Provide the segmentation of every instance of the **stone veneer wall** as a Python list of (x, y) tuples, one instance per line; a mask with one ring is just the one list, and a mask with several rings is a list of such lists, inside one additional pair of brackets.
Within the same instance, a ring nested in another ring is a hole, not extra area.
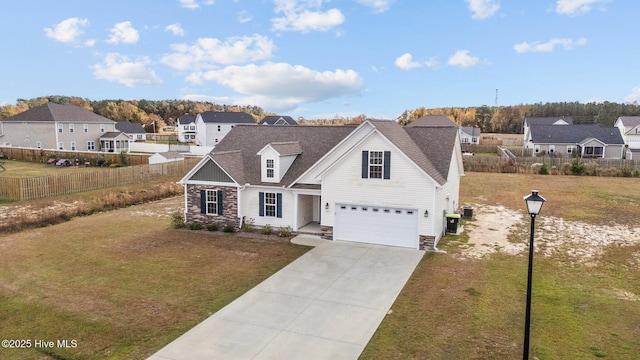
[[(240, 229), (240, 220), (238, 216), (237, 188), (233, 187), (226, 187), (203, 185), (187, 185), (187, 199), (186, 222), (191, 223), (196, 221), (205, 225), (212, 224), (216, 224), (221, 228), (227, 225), (233, 225), (236, 229)], [(210, 215), (201, 213), (200, 190), (223, 190), (223, 215)]]
[(431, 236), (421, 235), (419, 237), (419, 249), (422, 250), (431, 251), (435, 251), (435, 236)]
[(321, 230), (322, 236), (321, 234), (322, 239), (329, 240), (333, 240), (333, 228), (334, 227), (321, 225)]

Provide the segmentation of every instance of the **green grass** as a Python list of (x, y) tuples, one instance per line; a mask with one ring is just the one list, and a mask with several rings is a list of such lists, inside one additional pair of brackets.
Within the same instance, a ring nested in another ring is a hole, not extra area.
[[(183, 204), (180, 197), (89, 216), (45, 228), (25, 231), (0, 237), (0, 339), (77, 340), (78, 347), (70, 349), (0, 349), (0, 359), (41, 359), (45, 355), (58, 359), (138, 359), (147, 357), (305, 252), (309, 249), (283, 242), (241, 238), (227, 234), (170, 229), (169, 213)], [(155, 213), (144, 213), (151, 208)]]
[[(447, 235), (437, 246), (448, 253), (427, 253), (393, 306), (393, 312), (387, 316), (362, 354), (361, 359), (516, 359), (522, 357), (527, 270), (527, 256), (513, 256), (499, 253), (477, 260), (461, 257), (459, 246), (469, 241), (464, 232), (460, 239)], [(640, 301), (622, 299), (615, 293), (620, 289), (640, 296), (640, 245), (630, 247), (611, 247), (592, 265), (568, 264), (560, 258), (535, 257), (533, 279), (531, 337), (531, 355), (540, 360), (559, 359), (640, 359)], [(598, 179), (583, 177), (555, 177), (553, 182), (529, 175), (491, 174), (468, 173), (463, 180), (461, 203), (500, 204), (513, 209), (524, 208), (522, 198), (532, 188), (538, 188), (547, 199), (540, 216), (567, 214), (572, 219), (598, 224), (624, 222), (633, 217), (636, 221), (626, 223), (635, 226), (640, 215), (640, 208), (631, 205), (637, 200), (637, 179)], [(585, 216), (569, 206), (589, 207), (593, 209), (609, 208), (595, 220), (587, 210)], [(612, 201), (619, 201), (619, 207), (608, 207)]]

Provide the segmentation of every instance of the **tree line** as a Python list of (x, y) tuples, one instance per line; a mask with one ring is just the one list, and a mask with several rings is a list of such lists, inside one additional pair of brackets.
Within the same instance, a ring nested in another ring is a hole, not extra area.
[[(572, 117), (575, 124), (595, 124), (607, 127), (613, 126), (619, 116), (640, 116), (640, 106), (636, 104), (622, 104), (610, 102), (595, 103), (563, 102), (547, 103), (524, 104), (509, 106), (496, 106), (428, 108), (422, 107), (412, 110), (406, 110), (395, 120), (404, 125), (425, 115), (443, 114), (459, 125), (477, 127), (486, 133), (522, 133), (525, 117)], [(194, 115), (207, 111), (218, 111), (245, 112), (251, 115), (257, 122), (266, 116), (276, 114), (265, 112), (261, 107), (255, 106), (224, 105), (201, 101), (179, 100), (106, 100), (94, 101), (79, 97), (57, 96), (49, 96), (30, 99), (18, 99), (15, 105), (0, 106), (0, 120), (17, 114), (47, 102), (51, 102), (64, 105), (75, 105), (115, 121), (129, 121), (141, 123), (148, 132), (168, 126), (175, 126), (178, 118), (183, 115)], [(307, 120), (301, 117), (296, 120), (302, 125), (342, 125), (359, 124), (369, 116), (363, 114), (353, 117), (342, 117), (336, 114), (335, 118)]]

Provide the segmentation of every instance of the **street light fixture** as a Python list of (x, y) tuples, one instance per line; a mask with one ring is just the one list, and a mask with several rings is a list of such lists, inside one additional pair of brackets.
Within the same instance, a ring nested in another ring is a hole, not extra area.
[(531, 303), (532, 270), (534, 247), (534, 236), (535, 218), (539, 213), (545, 200), (543, 197), (539, 196), (537, 190), (532, 190), (531, 195), (525, 196), (524, 199), (527, 205), (527, 210), (531, 218), (530, 240), (529, 245), (528, 277), (527, 287), (526, 310), (524, 341), (523, 360), (529, 360), (529, 346)]

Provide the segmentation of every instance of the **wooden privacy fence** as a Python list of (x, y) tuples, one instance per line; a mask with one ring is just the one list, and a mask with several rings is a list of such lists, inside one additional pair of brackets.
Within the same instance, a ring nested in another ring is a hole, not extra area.
[[(549, 169), (558, 169), (565, 173), (569, 172), (573, 158), (522, 157), (517, 156), (515, 161), (507, 157), (491, 156), (493, 157), (479, 156), (465, 156), (463, 160), (465, 171), (490, 172), (513, 173), (537, 173), (539, 166), (544, 163)], [(592, 174), (613, 175), (630, 174), (636, 170), (640, 171), (640, 160), (608, 159), (581, 159), (587, 169), (587, 174)]]
[(200, 159), (196, 158), (187, 158), (181, 161), (160, 164), (146, 165), (139, 165), (126, 167), (103, 169), (96, 169), (96, 171), (76, 173), (59, 174), (47, 176), (28, 178), (18, 178), (0, 177), (0, 200), (19, 201), (62, 195), (111, 187), (146, 181), (163, 176), (181, 176), (187, 173)]

